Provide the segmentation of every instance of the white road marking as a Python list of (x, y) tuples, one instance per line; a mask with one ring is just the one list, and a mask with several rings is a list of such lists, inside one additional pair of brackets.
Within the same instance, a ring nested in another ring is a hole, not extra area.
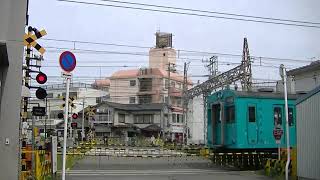
[(183, 175), (204, 174), (224, 174), (235, 173), (239, 173), (239, 171), (231, 171), (215, 170), (195, 169), (173, 169), (175, 170), (169, 169), (171, 170), (70, 170), (65, 173), (69, 176), (141, 176), (162, 175)]

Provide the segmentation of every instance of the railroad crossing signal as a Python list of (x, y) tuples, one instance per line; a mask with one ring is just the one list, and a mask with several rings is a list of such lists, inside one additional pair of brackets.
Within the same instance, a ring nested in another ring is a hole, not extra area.
[(77, 119), (78, 118), (78, 114), (77, 113), (73, 113), (72, 116), (73, 119)]
[(29, 35), (26, 33), (23, 38), (24, 38), (23, 44), (26, 45), (24, 46), (30, 45), (34, 47), (36, 49), (42, 54), (44, 54), (46, 50), (40, 45), (35, 41), (38, 39), (39, 39), (47, 34), (45, 30), (44, 29), (40, 31), (39, 31), (35, 29), (33, 30), (35, 30), (35, 34), (29, 34)]
[[(76, 107), (73, 102), (75, 99), (74, 97), (69, 97), (69, 106), (73, 108), (74, 110)], [(63, 108), (65, 107), (65, 103), (63, 103), (60, 107)], [(62, 100), (65, 102), (66, 98), (65, 100), (65, 97), (62, 96)]]
[(87, 114), (86, 112), (87, 116), (91, 116), (90, 117), (95, 115), (95, 113), (96, 109), (92, 106), (89, 106), (88, 109)]

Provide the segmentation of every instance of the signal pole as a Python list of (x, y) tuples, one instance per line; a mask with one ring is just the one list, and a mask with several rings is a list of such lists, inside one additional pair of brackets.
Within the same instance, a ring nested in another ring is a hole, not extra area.
[(289, 178), (289, 173), (290, 157), (291, 157), (290, 152), (290, 138), (289, 127), (288, 112), (288, 108), (287, 91), (287, 80), (286, 69), (282, 63), (280, 66), (280, 74), (283, 80), (284, 84), (284, 88), (285, 106), (286, 127), (286, 131), (287, 149), (287, 160), (285, 170), (285, 174), (286, 180), (290, 179)]
[(63, 154), (63, 159), (62, 176), (62, 180), (65, 180), (66, 163), (66, 154), (67, 138), (67, 129), (68, 121), (68, 117), (69, 111), (68, 113), (69, 107), (69, 91), (70, 81), (71, 77), (67, 77), (66, 75), (66, 91), (65, 106), (64, 123), (64, 137)]
[(85, 136), (84, 129), (84, 114), (85, 100), (85, 96), (83, 99), (83, 104), (82, 102), (83, 107), (82, 114), (82, 128), (81, 131), (82, 129), (81, 133), (82, 141), (83, 141)]

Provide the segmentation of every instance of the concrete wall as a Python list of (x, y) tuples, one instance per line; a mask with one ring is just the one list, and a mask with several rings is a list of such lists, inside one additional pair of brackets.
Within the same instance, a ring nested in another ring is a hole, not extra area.
[(295, 83), (295, 91), (298, 92), (305, 91), (307, 92), (312, 90), (318, 86), (320, 85), (320, 70), (312, 72), (307, 72), (301, 75), (295, 75), (294, 81)]
[(320, 173), (319, 169), (320, 165), (320, 156), (319, 152), (320, 146), (319, 136), (320, 122), (320, 113), (319, 109), (320, 99), (320, 92), (319, 92), (306, 100), (297, 105), (297, 160), (298, 176), (301, 177), (311, 179), (320, 179)]
[[(136, 97), (136, 103), (137, 101), (137, 93), (139, 90), (138, 82), (137, 78), (128, 78), (126, 79), (111, 79), (110, 90), (109, 89), (110, 94), (111, 102), (121, 103), (125, 104), (129, 104), (129, 97)], [(136, 80), (136, 85), (134, 86), (130, 86), (130, 80)]]
[(172, 63), (176, 63), (176, 52), (174, 49), (168, 48), (153, 48), (155, 49), (150, 49), (149, 54), (149, 66), (150, 68), (154, 68), (167, 69), (168, 67), (169, 62)]
[[(306, 72), (305, 72), (302, 74), (295, 75), (294, 77), (290, 76), (288, 76), (287, 81), (287, 88), (289, 93), (297, 93), (304, 92), (306, 93), (312, 90), (318, 86), (320, 85), (320, 70), (316, 70), (318, 71)], [(278, 81), (276, 86), (276, 90), (279, 92), (283, 92), (283, 85), (282, 81)]]
[[(1, 126), (0, 127), (0, 152), (1, 158), (0, 169), (1, 179), (11, 180), (18, 179), (18, 166), (19, 132), (20, 109), (22, 74), (23, 46), (21, 42), (24, 33), (26, 9), (26, 0), (0, 0), (0, 41), (4, 41), (7, 45), (7, 49), (9, 61), (9, 66), (0, 70), (2, 71), (1, 96), (0, 119)], [(8, 145), (5, 145), (5, 140), (7, 137), (10, 141)], [(17, 40), (15, 41), (6, 41), (8, 40)]]
[(189, 140), (190, 143), (204, 143), (204, 131), (205, 133), (204, 126), (204, 119), (203, 115), (204, 111), (203, 108), (204, 108), (202, 95), (198, 97), (195, 97), (191, 100), (189, 101), (188, 108), (188, 126), (190, 130), (191, 136), (191, 137)]

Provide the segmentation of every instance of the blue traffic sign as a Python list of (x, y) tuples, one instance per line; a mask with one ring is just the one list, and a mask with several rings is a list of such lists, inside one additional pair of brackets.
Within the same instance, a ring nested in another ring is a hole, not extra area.
[(73, 71), (76, 66), (76, 60), (75, 56), (72, 52), (68, 51), (64, 51), (60, 56), (59, 61), (60, 66), (64, 71), (69, 72)]

